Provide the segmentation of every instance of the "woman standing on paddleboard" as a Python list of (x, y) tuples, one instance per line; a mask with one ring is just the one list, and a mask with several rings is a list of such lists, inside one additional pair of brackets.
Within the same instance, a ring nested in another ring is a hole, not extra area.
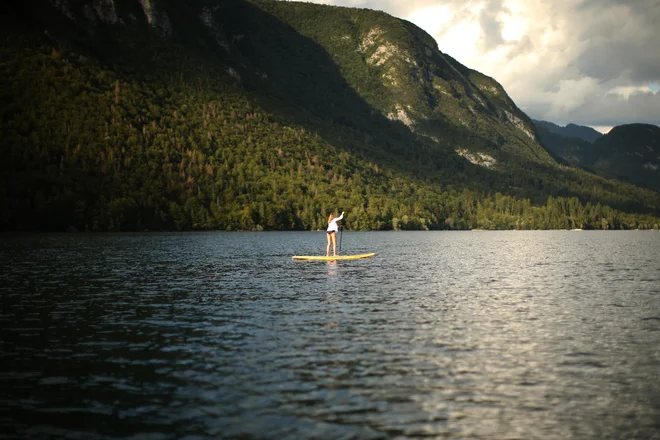
[(328, 218), (327, 237), (327, 241), (326, 256), (329, 256), (330, 249), (331, 243), (333, 246), (333, 256), (336, 256), (336, 234), (339, 228), (337, 222), (343, 219), (344, 212), (342, 212), (340, 216), (336, 217), (331, 213)]

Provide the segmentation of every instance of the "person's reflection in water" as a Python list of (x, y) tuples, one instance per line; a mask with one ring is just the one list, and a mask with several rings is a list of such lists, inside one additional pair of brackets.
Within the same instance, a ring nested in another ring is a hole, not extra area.
[[(322, 371), (318, 372), (325, 377), (325, 387), (330, 390), (335, 390), (340, 389), (340, 384), (339, 377), (345, 374), (345, 370), (332, 361), (342, 354), (342, 350), (333, 334), (334, 335), (341, 333), (340, 325), (342, 302), (342, 295), (339, 290), (332, 286), (327, 291), (323, 300), (324, 304), (323, 323), (323, 333), (325, 337), (324, 344), (324, 354), (328, 356), (328, 360)], [(337, 261), (327, 261), (327, 266), (328, 280), (336, 284), (340, 277), (337, 276), (339, 266)]]
[[(339, 304), (340, 300), (340, 294), (334, 291), (334, 289), (330, 289), (325, 297), (324, 302), (331, 304)], [(337, 267), (338, 269), (337, 261), (327, 261), (328, 275), (330, 277), (335, 277), (337, 274)], [(327, 329), (337, 326), (336, 320), (330, 320), (322, 325)]]
[(337, 261), (335, 261), (329, 260), (331, 261), (327, 261), (328, 271), (328, 275), (333, 275), (331, 276), (337, 275)]
[[(337, 280), (336, 275), (337, 277), (338, 271), (338, 266), (337, 261), (327, 261), (327, 268), (328, 280)], [(337, 289), (330, 288), (325, 296), (324, 302), (331, 303), (339, 303), (339, 299), (341, 295), (335, 291)]]

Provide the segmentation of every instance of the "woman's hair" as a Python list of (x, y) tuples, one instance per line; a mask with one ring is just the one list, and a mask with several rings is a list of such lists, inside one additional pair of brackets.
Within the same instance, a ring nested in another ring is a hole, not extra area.
[(331, 213), (329, 216), (328, 220), (328, 224), (335, 218), (334, 214)]

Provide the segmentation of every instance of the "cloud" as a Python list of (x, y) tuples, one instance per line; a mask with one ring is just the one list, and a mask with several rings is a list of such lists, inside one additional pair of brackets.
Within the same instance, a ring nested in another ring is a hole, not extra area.
[[(658, 112), (658, 108), (660, 108), (660, 93), (648, 91), (637, 91), (627, 95), (623, 95), (616, 92), (608, 93), (602, 96), (598, 96), (597, 99), (588, 100), (568, 114), (572, 122), (588, 125), (615, 126), (624, 123), (640, 122), (659, 125)], [(626, 119), (622, 121), (621, 114), (626, 115)]]
[(660, 32), (656, 31), (660, 18), (660, 0), (492, 0), (335, 0), (315, 0), (320, 3), (380, 10), (415, 23), (435, 38), (439, 48), (467, 66), (491, 76), (501, 83), (517, 104), (533, 118), (550, 120), (560, 124), (571, 122), (594, 126), (607, 126), (635, 122), (660, 123)]
[(498, 47), (500, 45), (504, 43), (503, 32), (503, 24), (501, 16), (503, 9), (502, 1), (498, 0), (494, 0), (485, 4), (478, 17), (479, 23), (481, 29), (480, 48), (481, 52), (487, 52)]
[(407, 19), (421, 27), (432, 35), (442, 35), (445, 29), (451, 24), (455, 17), (454, 13), (449, 6), (443, 5), (431, 6), (422, 8), (415, 11), (410, 14)]

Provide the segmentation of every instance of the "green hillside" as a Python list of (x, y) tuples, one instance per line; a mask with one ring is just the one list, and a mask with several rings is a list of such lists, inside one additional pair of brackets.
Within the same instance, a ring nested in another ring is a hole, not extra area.
[(209, 1), (109, 2), (5, 2), (0, 7), (0, 94), (5, 105), (0, 109), (1, 169), (6, 178), (0, 190), (2, 230), (323, 229), (329, 211), (346, 211), (345, 225), (352, 229), (585, 228), (658, 228), (660, 197), (657, 193), (560, 165), (538, 144), (534, 127), (494, 80), (467, 68), (438, 51), (432, 38), (411, 24), (374, 11), (284, 2), (256, 1)]

